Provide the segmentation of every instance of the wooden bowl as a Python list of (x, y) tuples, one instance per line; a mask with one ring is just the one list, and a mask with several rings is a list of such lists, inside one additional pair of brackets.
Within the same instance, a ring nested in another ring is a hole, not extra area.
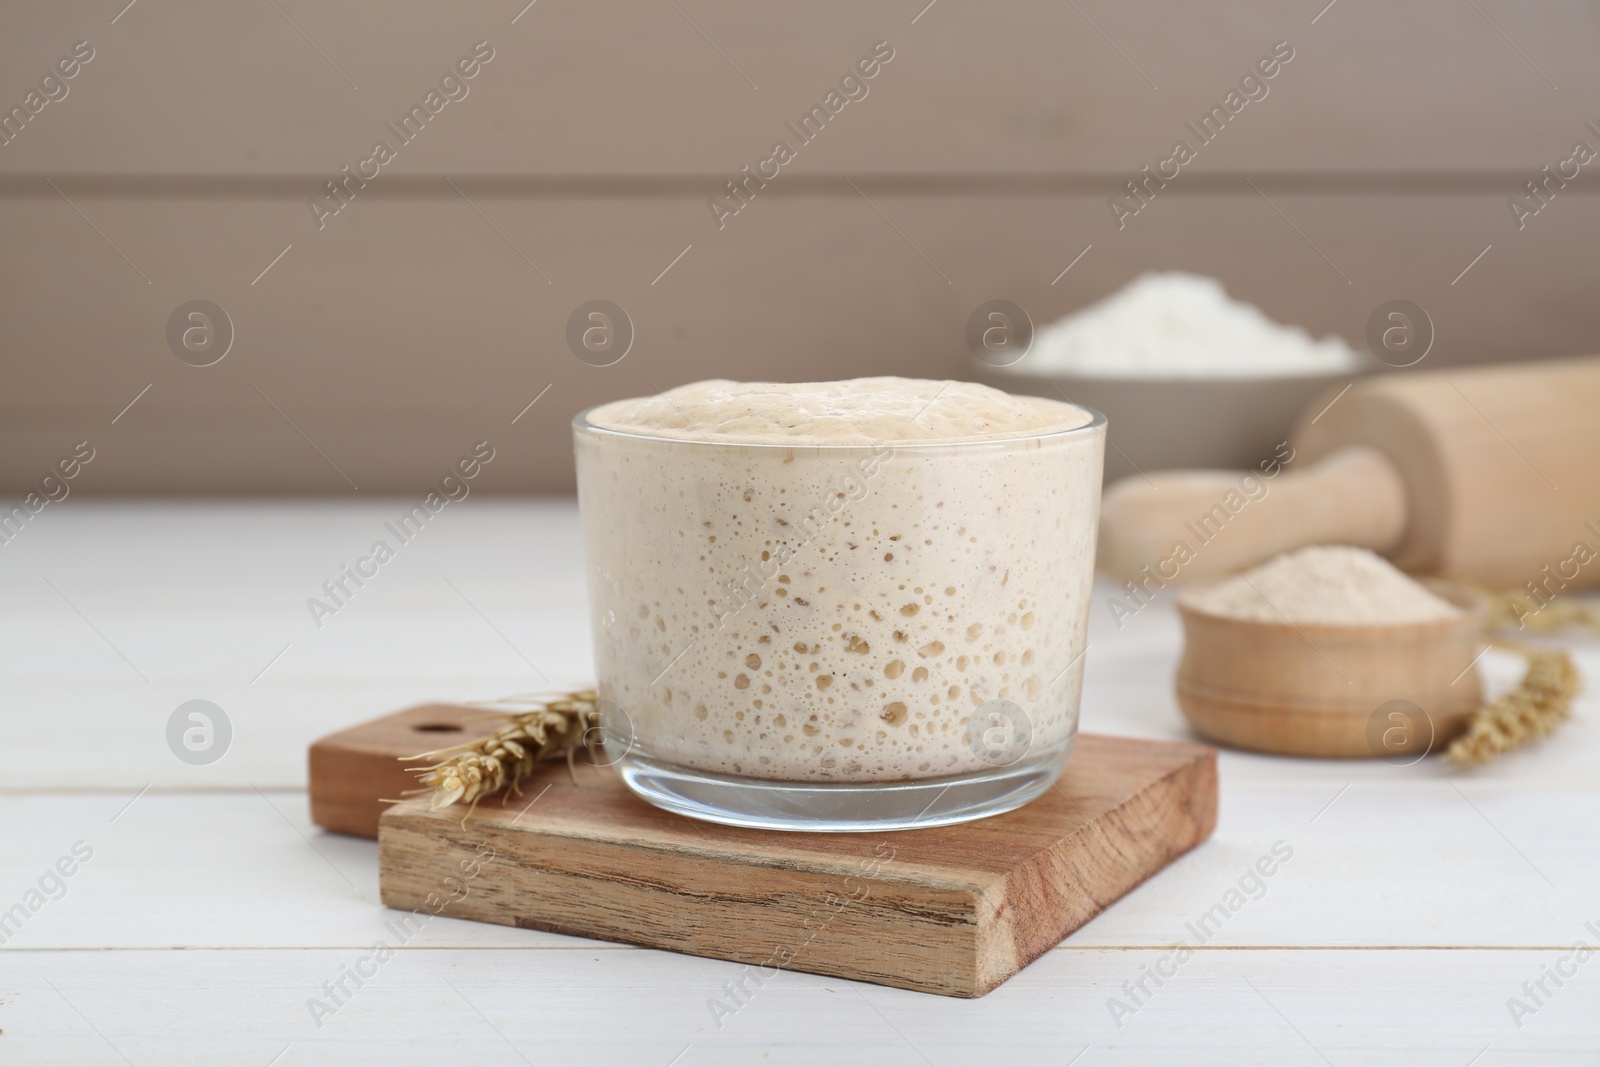
[(1480, 653), (1487, 606), (1481, 597), (1463, 586), (1428, 581), (1429, 588), (1465, 611), (1461, 618), (1418, 623), (1343, 625), (1247, 621), (1204, 612), (1187, 603), (1187, 593), (1176, 600), (1185, 630), (1185, 648), (1176, 678), (1176, 698), (1195, 731), (1221, 744), (1270, 753), (1319, 757), (1353, 757), (1411, 761), (1459, 736), (1483, 697), (1475, 660)]

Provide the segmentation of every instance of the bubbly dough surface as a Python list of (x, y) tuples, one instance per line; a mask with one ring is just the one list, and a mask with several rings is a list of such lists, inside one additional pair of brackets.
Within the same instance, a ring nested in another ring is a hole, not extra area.
[(719, 379), (696, 382), (649, 397), (620, 400), (591, 411), (589, 423), (604, 429), (679, 439), (725, 441), (730, 443), (855, 445), (879, 442), (954, 442), (1007, 439), (1081, 427), (1091, 422), (1091, 415), (1075, 405), (1040, 397), (1015, 396), (977, 383), (893, 377), (873, 377), (841, 381), (798, 383), (740, 382)]

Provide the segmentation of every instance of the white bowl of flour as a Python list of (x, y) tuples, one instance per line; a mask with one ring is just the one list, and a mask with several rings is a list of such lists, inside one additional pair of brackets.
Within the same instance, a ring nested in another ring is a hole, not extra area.
[(1286, 440), (1296, 417), (1324, 391), (1339, 388), (1372, 368), (1374, 362), (1337, 337), (1312, 338), (1304, 329), (1276, 323), (1254, 306), (1230, 298), (1216, 279), (1168, 271), (1146, 274), (1107, 298), (1039, 328), (1025, 357), (1010, 366), (998, 367), (975, 361), (980, 379), (1005, 390), (1071, 400), (1105, 412), (1113, 431), (1106, 453), (1106, 481), (1135, 472), (1177, 468), (1253, 467)]

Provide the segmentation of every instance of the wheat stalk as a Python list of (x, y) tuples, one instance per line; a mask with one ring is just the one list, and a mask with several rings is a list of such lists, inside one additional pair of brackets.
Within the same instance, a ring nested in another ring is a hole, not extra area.
[(1528, 630), (1546, 633), (1556, 632), (1576, 625), (1600, 631), (1600, 605), (1570, 598), (1554, 599), (1541, 603), (1518, 591), (1501, 594), (1480, 590), (1489, 602), (1488, 628), (1495, 631)]
[(485, 738), (404, 758), (408, 762), (443, 756), (429, 765), (406, 768), (417, 773), (422, 788), (411, 792), (432, 792), (430, 810), (438, 810), (460, 802), (471, 803), (473, 810), (481, 799), (508, 790), (515, 792), (538, 764), (564, 755), (570, 770), (576, 750), (597, 743), (598, 710), (595, 690), (578, 690), (547, 701), (536, 701), (533, 710), (512, 715), (507, 723)]
[[(1479, 708), (1473, 715), (1467, 733), (1453, 741), (1445, 753), (1447, 759), (1458, 764), (1483, 764), (1532, 740), (1549, 735), (1571, 715), (1572, 704), (1582, 682), (1572, 658), (1565, 651), (1534, 648), (1502, 638), (1490, 638), (1490, 643), (1516, 651), (1526, 658), (1529, 666), (1518, 688)], [(1527, 630), (1551, 634), (1574, 626), (1600, 631), (1600, 605), (1567, 598), (1538, 603), (1517, 590), (1501, 594), (1479, 589), (1490, 605), (1486, 627), (1492, 632)]]
[(1517, 688), (1484, 706), (1474, 713), (1467, 733), (1455, 740), (1446, 751), (1446, 758), (1458, 764), (1483, 764), (1531, 740), (1548, 735), (1570, 716), (1573, 700), (1580, 686), (1580, 677), (1570, 656), (1564, 651), (1513, 646), (1528, 657), (1528, 670)]

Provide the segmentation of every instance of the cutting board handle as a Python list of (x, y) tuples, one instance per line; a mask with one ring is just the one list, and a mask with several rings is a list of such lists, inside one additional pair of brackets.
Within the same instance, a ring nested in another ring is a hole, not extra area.
[(1379, 451), (1363, 445), (1340, 449), (1305, 471), (1276, 469), (1273, 477), (1258, 471), (1173, 471), (1125, 477), (1106, 490), (1101, 504), (1098, 568), (1121, 580), (1143, 583), (1153, 574), (1160, 584), (1219, 576), (1245, 569), (1280, 553), (1313, 544), (1347, 544), (1386, 553), (1399, 545), (1408, 524), (1407, 495), (1400, 471)]

